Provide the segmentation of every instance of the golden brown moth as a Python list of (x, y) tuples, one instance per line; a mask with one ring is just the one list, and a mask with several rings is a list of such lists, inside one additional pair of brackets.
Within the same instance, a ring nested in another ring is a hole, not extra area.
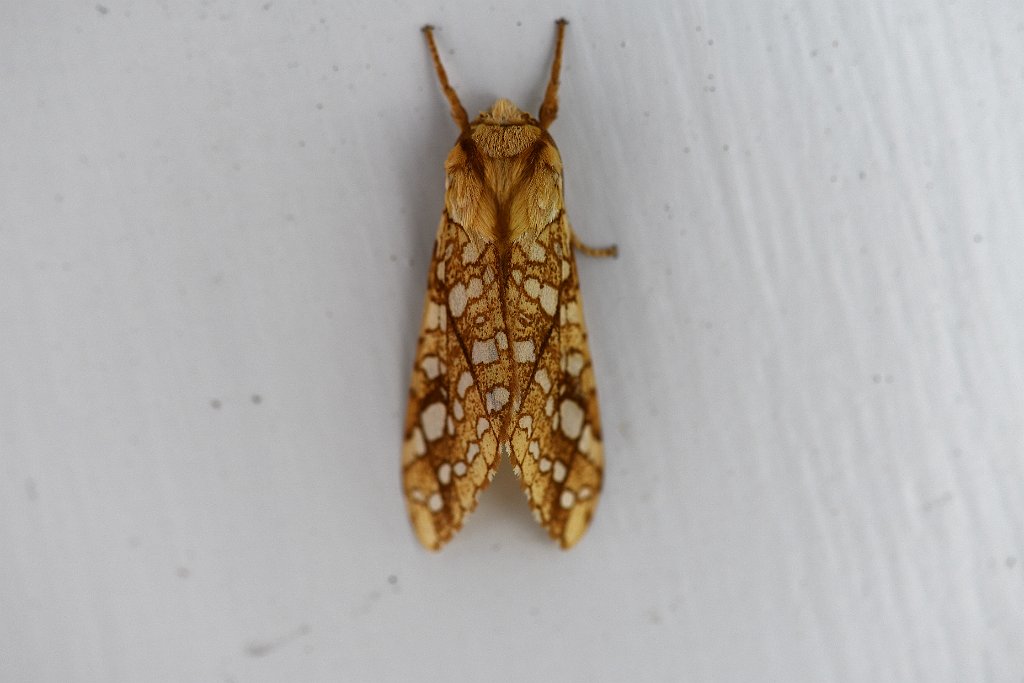
[(594, 256), (615, 256), (616, 248), (592, 249), (579, 242), (564, 211), (562, 161), (548, 128), (555, 119), (565, 20), (557, 21), (555, 53), (546, 93), (537, 120), (504, 98), (470, 122), (441, 62), (430, 25), (423, 28), (436, 72), (461, 134), (445, 162), (446, 182), (445, 201), (429, 270), (425, 310), (413, 370), (402, 452), (403, 486), (412, 525), (421, 544), (436, 551), (459, 529), (496, 472), (501, 456), (510, 457), (535, 517), (565, 549), (575, 544), (585, 531), (595, 509), (602, 484), (603, 455), (601, 427), (573, 248)]

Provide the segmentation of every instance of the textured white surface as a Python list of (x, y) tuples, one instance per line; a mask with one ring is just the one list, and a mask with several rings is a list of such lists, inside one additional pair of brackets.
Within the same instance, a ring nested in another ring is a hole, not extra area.
[[(652, 680), (1020, 681), (1024, 674), (1024, 15), (1020, 2), (608, 3), (307, 3), (265, 2), (4, 3), (0, 40), (0, 676), (5, 681)], [(568, 210), (584, 239), (620, 245), (620, 260), (580, 262), (606, 428), (607, 488), (592, 530), (574, 552), (560, 553), (535, 526), (510, 476), (499, 477), (466, 528), (441, 555), (421, 551), (409, 530), (398, 486), (400, 430), (430, 246), (441, 206), (442, 160), (455, 135), (417, 28), (432, 21), (455, 85), (471, 113), (504, 95), (533, 110), (540, 103), (558, 14), (570, 17), (560, 119), (551, 129), (566, 161)]]

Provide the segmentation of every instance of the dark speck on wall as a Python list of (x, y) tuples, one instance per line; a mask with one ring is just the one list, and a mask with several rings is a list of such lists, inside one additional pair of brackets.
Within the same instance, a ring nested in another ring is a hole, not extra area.
[(258, 405), (263, 401), (262, 396), (259, 394), (254, 394), (251, 396), (251, 400), (253, 404)]
[(210, 401), (210, 405), (213, 409), (218, 410), (221, 408), (222, 404), (220, 400), (215, 398)]
[(99, 14), (104, 15), (108, 14), (109, 10), (107, 7), (101, 4), (97, 4), (95, 7), (96, 10)]
[(304, 624), (293, 631), (280, 636), (274, 639), (263, 641), (251, 641), (245, 645), (244, 649), (246, 654), (252, 657), (261, 657), (269, 654), (280, 647), (286, 645), (296, 638), (307, 635), (311, 630), (308, 625)]

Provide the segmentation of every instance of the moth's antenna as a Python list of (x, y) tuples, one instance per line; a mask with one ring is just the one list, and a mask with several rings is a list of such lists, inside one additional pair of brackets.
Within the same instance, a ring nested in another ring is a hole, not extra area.
[(450, 85), (433, 37), (433, 26), (427, 25), (422, 28), (427, 41), (438, 77), (443, 91), (450, 104), (452, 117), (464, 133), (470, 129), (468, 117), (454, 89)]
[(557, 30), (555, 52), (551, 73), (544, 100), (541, 106), (539, 116), (541, 129), (545, 129), (557, 118), (558, 106), (557, 93), (559, 85), (559, 75), (561, 64), (565, 27), (568, 23), (566, 19), (561, 18), (556, 21)]

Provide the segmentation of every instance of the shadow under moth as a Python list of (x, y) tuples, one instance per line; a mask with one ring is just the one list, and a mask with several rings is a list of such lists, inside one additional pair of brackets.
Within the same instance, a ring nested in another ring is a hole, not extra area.
[(502, 97), (471, 122), (443, 68), (430, 25), (423, 28), (436, 72), (460, 134), (445, 163), (446, 183), (444, 204), (429, 270), (425, 308), (413, 369), (402, 453), (403, 486), (412, 525), (421, 544), (436, 551), (457, 532), (496, 472), (501, 458), (509, 458), (536, 519), (564, 549), (573, 546), (585, 532), (597, 503), (602, 484), (603, 456), (601, 425), (573, 248), (592, 256), (615, 256), (615, 246), (597, 250), (583, 245), (575, 235), (564, 209), (562, 160), (548, 129), (557, 116), (559, 76), (566, 20), (559, 19), (550, 81), (537, 119)]

